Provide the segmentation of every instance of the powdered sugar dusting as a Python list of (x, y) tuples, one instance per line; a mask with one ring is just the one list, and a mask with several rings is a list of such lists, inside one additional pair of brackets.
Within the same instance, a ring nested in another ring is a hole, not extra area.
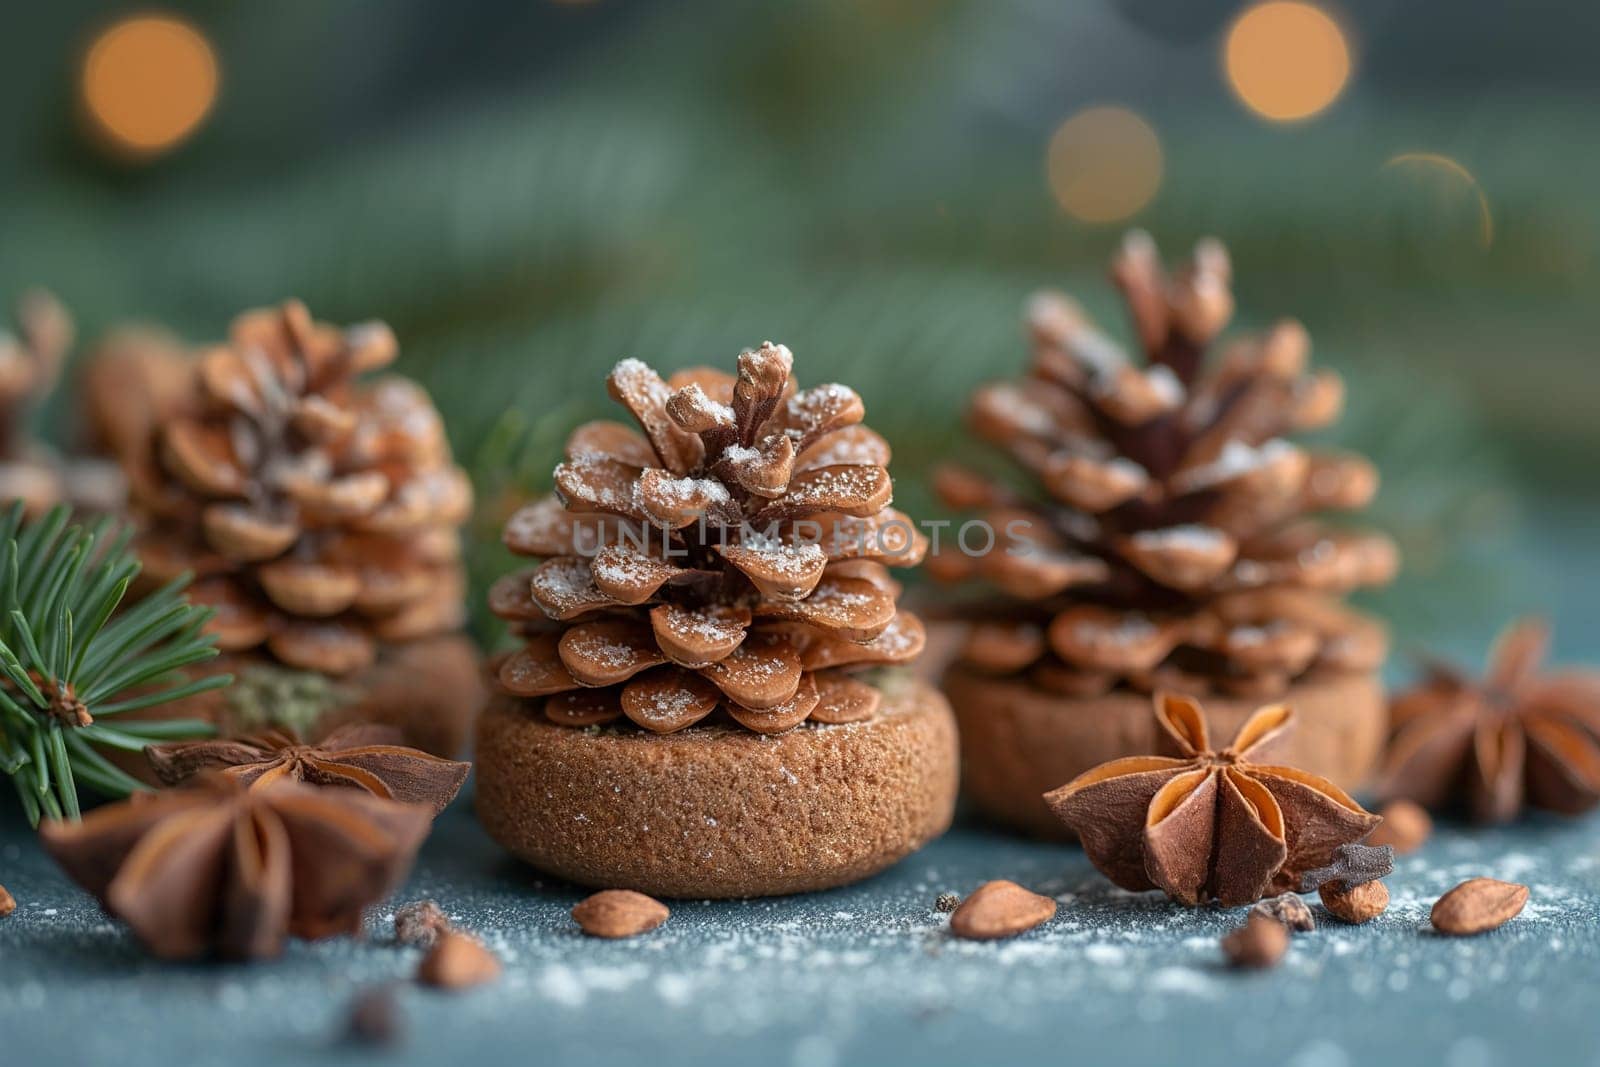
[(1157, 364), (1145, 369), (1145, 379), (1163, 405), (1170, 409), (1181, 405), (1185, 397), (1185, 388), (1170, 367), (1164, 364)]
[(654, 589), (675, 573), (676, 568), (627, 546), (607, 545), (598, 552), (590, 564), (595, 583), (611, 588), (637, 590)]
[(653, 497), (679, 507), (701, 507), (727, 502), (730, 498), (726, 488), (719, 480), (708, 478), (683, 477), (679, 478), (658, 478), (651, 483), (650, 491)]
[[(1244, 909), (1182, 908), (1155, 894), (1114, 889), (1071, 847), (1026, 841), (965, 824), (880, 876), (838, 891), (775, 899), (671, 902), (672, 918), (645, 937), (609, 943), (581, 937), (568, 912), (588, 892), (516, 867), (483, 833), (462, 801), (442, 816), (397, 904), (430, 897), (490, 948), (505, 967), (500, 981), (451, 999), (406, 987), (399, 991), (412, 1042), (394, 1055), (423, 1062), (454, 1054), (478, 1063), (510, 1060), (532, 1048), (550, 1062), (706, 1064), (712, 1047), (725, 1063), (1043, 1062), (1068, 1046), (1074, 1062), (1254, 1062), (1291, 1064), (1573, 1062), (1592, 1036), (1590, 972), (1600, 946), (1596, 877), (1600, 825), (1583, 819), (1472, 832), (1444, 824), (1421, 853), (1397, 860), (1388, 912), (1363, 927), (1338, 925), (1309, 897), (1319, 928), (1294, 937), (1284, 962), (1267, 974), (1227, 969), (1217, 939), (1244, 919)], [(420, 950), (392, 945), (393, 906), (369, 913), (365, 938), (294, 943), (281, 959), (205, 971), (156, 965), (45, 857), (23, 823), (0, 824), (0, 863), (20, 905), (0, 929), (10, 981), (0, 984), (0, 1013), (16, 1063), (127, 1061), (127, 1033), (141, 1032), (139, 1056), (208, 1064), (269, 1059), (327, 1057), (344, 1021), (345, 991), (402, 981), (415, 971)], [(985, 943), (954, 940), (934, 902), (940, 893), (967, 894), (989, 878), (1009, 878), (1059, 901), (1055, 918), (1016, 939)], [(1426, 918), (1433, 901), (1452, 885), (1478, 874), (1521, 881), (1533, 891), (1527, 909), (1498, 931), (1476, 938), (1435, 937)], [(661, 806), (682, 805), (695, 825), (733, 825), (695, 796), (660, 798)], [(780, 804), (796, 801), (801, 768), (790, 762), (766, 784)], [(588, 823), (602, 818), (604, 799), (637, 788), (631, 778), (598, 781)], [(623, 830), (646, 849), (663, 828), (652, 820)], [(723, 869), (742, 861), (734, 846), (705, 853), (704, 863)], [(132, 1029), (158, 1011), (162, 1027)]]
[(759, 569), (764, 576), (793, 580), (797, 580), (815, 572), (820, 564), (826, 561), (826, 554), (820, 545), (805, 542), (789, 543), (753, 530), (745, 530), (737, 547), (729, 556), (739, 565)]
[(558, 490), (570, 499), (574, 497), (602, 510), (624, 514), (635, 514), (638, 510), (638, 484), (633, 475), (637, 469), (625, 467), (609, 457), (594, 453), (581, 453), (559, 465), (555, 471)]
[(565, 617), (571, 613), (604, 606), (615, 602), (595, 586), (589, 562), (579, 557), (563, 557), (548, 561), (535, 572), (530, 581), (530, 588), (533, 598), (547, 614), (553, 617)]
[(1255, 448), (1239, 440), (1228, 440), (1214, 462), (1185, 470), (1173, 478), (1173, 485), (1182, 491), (1189, 492), (1209, 488), (1267, 467), (1298, 451), (1293, 445), (1280, 439), (1272, 439)]
[(681, 641), (697, 644), (718, 645), (736, 638), (745, 631), (745, 623), (735, 616), (715, 614), (712, 609), (692, 611), (677, 605), (670, 605), (664, 615), (664, 626)]
[(652, 658), (649, 651), (641, 642), (631, 641), (605, 630), (576, 628), (567, 631), (562, 639), (563, 658), (573, 657), (586, 663), (611, 671), (627, 671)]
[(886, 481), (885, 470), (880, 467), (868, 465), (846, 465), (811, 469), (795, 479), (783, 500), (789, 510), (809, 510), (846, 509), (862, 507), (879, 494)]
[(789, 434), (807, 440), (823, 430), (836, 427), (851, 409), (860, 407), (860, 399), (854, 390), (840, 384), (824, 384), (802, 391), (790, 398), (785, 409)]
[[(679, 1025), (731, 1039), (770, 1034), (791, 1020), (805, 1034), (848, 1035), (898, 1017), (934, 1012), (942, 1032), (975, 1031), (973, 1048), (1019, 1032), (1057, 1033), (1063, 1017), (1071, 1016), (1075, 1041), (1092, 1039), (1134, 1049), (1140, 1034), (1159, 1034), (1162, 1049), (1176, 1033), (1191, 1035), (1216, 1021), (1290, 1012), (1294, 1026), (1251, 1030), (1264, 1041), (1344, 1041), (1348, 1017), (1404, 1008), (1394, 997), (1431, 989), (1440, 1001), (1467, 1005), (1517, 988), (1551, 992), (1534, 980), (1545, 954), (1569, 954), (1578, 935), (1591, 947), (1598, 939), (1568, 921), (1593, 905), (1566, 887), (1579, 872), (1551, 881), (1547, 863), (1518, 853), (1482, 848), (1457, 833), (1400, 862), (1390, 881), (1391, 910), (1365, 927), (1339, 925), (1310, 897), (1319, 929), (1295, 937), (1282, 964), (1267, 976), (1229, 970), (1217, 941), (1243, 919), (1244, 909), (1182, 908), (1158, 894), (1119, 891), (1090, 869), (1081, 852), (967, 831), (953, 835), (885, 876), (843, 891), (810, 897), (734, 902), (675, 902), (669, 923), (642, 939), (571, 949), (564, 910), (580, 893), (556, 891), (548, 928), (520, 921), (501, 937), (517, 959), (507, 982), (483, 995), (507, 1004), (530, 993), (562, 1017), (589, 1024), (612, 1007), (647, 1013), (656, 1005)], [(990, 877), (1008, 877), (1058, 900), (1056, 917), (1020, 937), (996, 943), (953, 939), (934, 899), (942, 892), (968, 893)], [(1441, 939), (1426, 932), (1426, 910), (1440, 892), (1467, 876), (1483, 874), (1530, 879), (1535, 897), (1522, 917), (1489, 939)], [(1325, 1029), (1313, 1005), (1331, 1000), (1343, 1006)], [(1508, 959), (1506, 939), (1535, 943), (1539, 951)], [(789, 773), (774, 788), (792, 788), (799, 780)]]
[(1133, 614), (1126, 614), (1112, 622), (1093, 620), (1080, 620), (1072, 626), (1073, 637), (1085, 646), (1115, 648), (1146, 642), (1156, 637), (1159, 631), (1147, 618)]
[(559, 554), (572, 551), (572, 519), (558, 501), (548, 498), (525, 506), (516, 511), (506, 524), (502, 538), (511, 546), (527, 551), (545, 554)]
[(857, 428), (833, 433), (818, 442), (806, 456), (804, 466), (810, 468), (840, 465), (867, 465), (886, 466), (890, 459), (890, 452), (886, 443), (874, 433)]
[(701, 695), (687, 688), (670, 688), (660, 686), (650, 689), (641, 694), (634, 692), (633, 704), (629, 709), (630, 717), (646, 723), (667, 724), (677, 724), (690, 714), (701, 709), (705, 703)]
[(1053, 439), (1058, 435), (1060, 428), (1053, 413), (1035, 401), (1021, 388), (1010, 383), (1000, 383), (981, 389), (976, 400), (983, 408), (1003, 418), (1022, 433), (1039, 438)]
[(1131, 539), (1137, 547), (1142, 549), (1164, 551), (1169, 550), (1196, 553), (1211, 553), (1225, 549), (1229, 543), (1228, 536), (1216, 528), (1194, 524), (1185, 524), (1159, 529), (1140, 531), (1134, 534)]

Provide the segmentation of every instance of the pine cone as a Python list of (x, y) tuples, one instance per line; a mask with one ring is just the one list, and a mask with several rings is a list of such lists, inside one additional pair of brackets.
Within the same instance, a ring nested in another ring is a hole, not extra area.
[(160, 425), (190, 408), (195, 376), (193, 352), (179, 337), (160, 327), (142, 324), (127, 324), (116, 327), (96, 340), (77, 377), (75, 400), (83, 416), (89, 449), (96, 454), (115, 457), (131, 480), (143, 482), (132, 494), (139, 499), (150, 499), (164, 473), (155, 458)]
[(1377, 472), (1360, 456), (1307, 453), (1283, 438), (1335, 422), (1344, 403), (1341, 379), (1331, 372), (1308, 373), (1309, 339), (1300, 324), (1287, 319), (1260, 336), (1237, 340), (1208, 362), (1207, 351), (1232, 314), (1231, 267), (1221, 243), (1203, 240), (1186, 266), (1169, 278), (1148, 235), (1127, 236), (1112, 268), (1147, 360), (1136, 365), (1064, 295), (1041, 295), (1028, 310), (1035, 357), (1025, 380), (981, 387), (971, 405), (970, 422), (977, 435), (1000, 446), (1036, 480), (1041, 493), (1015, 493), (962, 469), (941, 470), (937, 487), (947, 505), (982, 510), (1001, 546), (986, 554), (964, 554), (954, 545), (939, 550), (929, 567), (944, 580), (985, 579), (1005, 600), (980, 609), (963, 657), (975, 668), (1006, 674), (1026, 671), (1046, 688), (1076, 696), (1093, 697), (1120, 685), (1270, 698), (1310, 670), (1370, 671), (1386, 657), (1386, 632), (1340, 603), (1351, 588), (1388, 582), (1397, 568), (1397, 549), (1382, 535), (1329, 530), (1305, 517), (1315, 511), (1363, 508), (1377, 490)]
[(74, 334), (72, 321), (60, 303), (47, 292), (36, 290), (26, 294), (16, 303), (16, 335), (0, 328), (0, 506), (19, 498), (30, 513), (39, 513), (58, 502), (63, 496), (62, 472), (54, 454), (32, 440), (28, 432), (34, 408), (54, 389)]
[(189, 395), (179, 410), (159, 420), (154, 448), (122, 457), (131, 465), (153, 465), (130, 479), (147, 527), (139, 542), (147, 576), (159, 581), (191, 569), (198, 577), (190, 596), (217, 609), (212, 625), (225, 652), (263, 647), (292, 667), (339, 675), (370, 665), (379, 641), (402, 641), (456, 629), (464, 619), (458, 529), (472, 509), (471, 487), (463, 471), (453, 464), (441, 420), (424, 390), (408, 380), (390, 376), (359, 382), (362, 375), (390, 364), (396, 353), (396, 339), (381, 322), (340, 329), (313, 321), (304, 305), (291, 301), (280, 308), (249, 312), (235, 321), (229, 342), (202, 352), (194, 365)]
[(611, 395), (628, 409), (645, 434), (613, 421), (590, 422), (573, 432), (555, 476), (558, 496), (524, 507), (507, 524), (503, 539), (514, 552), (545, 559), (538, 568), (505, 577), (491, 591), (492, 610), (515, 623), (527, 644), (499, 666), (499, 684), (514, 696), (543, 699), (544, 714), (556, 723), (580, 726), (627, 718), (661, 734), (689, 727), (722, 706), (739, 724), (761, 733), (779, 733), (807, 720), (837, 724), (869, 719), (880, 694), (845, 668), (907, 662), (920, 652), (925, 635), (919, 619), (896, 608), (899, 589), (886, 568), (919, 563), (927, 544), (905, 516), (890, 508), (889, 448), (884, 439), (860, 424), (865, 409), (856, 393), (837, 384), (796, 392), (789, 349), (769, 343), (739, 356), (737, 378), (701, 367), (665, 380), (636, 359), (619, 363), (608, 379)]

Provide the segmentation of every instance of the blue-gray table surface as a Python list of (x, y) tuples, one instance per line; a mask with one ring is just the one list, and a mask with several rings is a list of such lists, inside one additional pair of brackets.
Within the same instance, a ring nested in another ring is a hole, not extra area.
[[(410, 976), (418, 951), (389, 944), (390, 908), (373, 912), (367, 939), (294, 944), (282, 959), (258, 964), (171, 965), (155, 962), (44, 858), (14, 805), (0, 804), (0, 879), (18, 898), (18, 911), (0, 922), (0, 1065), (309, 1063), (484, 1064), (596, 1063), (833, 1065), (1001, 1062), (1282, 1063), (1311, 1067), (1375, 1064), (1600, 1063), (1600, 817), (1566, 822), (1538, 818), (1488, 832), (1445, 825), (1421, 853), (1398, 861), (1389, 912), (1364, 928), (1339, 925), (1319, 909), (1317, 932), (1296, 937), (1283, 965), (1264, 973), (1238, 973), (1224, 968), (1216, 941), (1244, 912), (1176, 907), (1154, 894), (1129, 895), (1107, 885), (1075, 848), (1016, 840), (964, 818), (950, 834), (878, 878), (830, 893), (766, 901), (675, 904), (669, 924), (638, 940), (605, 943), (580, 936), (567, 913), (583, 891), (545, 880), (503, 856), (478, 828), (465, 797), (443, 816), (397, 902), (433, 897), (463, 926), (482, 935), (507, 967), (496, 985), (455, 995), (400, 986), (405, 1042), (380, 1053), (339, 1042), (347, 1005), (355, 992)], [(1558, 654), (1595, 660), (1600, 579), (1591, 547), (1592, 512), (1546, 516), (1516, 554), (1546, 579), (1527, 598), (1556, 617)], [(1005, 943), (953, 941), (934, 898), (1006, 877), (1059, 898), (1058, 915), (1042, 928)], [(1430, 933), (1427, 910), (1442, 891), (1473, 874), (1522, 881), (1533, 890), (1526, 912), (1498, 932), (1453, 940)], [(1454, 651), (1472, 655), (1494, 630), (1494, 620), (1464, 620)]]
[[(0, 870), (20, 905), (0, 926), (0, 1061), (9, 1064), (252, 1064), (380, 1059), (397, 1063), (768, 1063), (815, 1067), (843, 1063), (1108, 1062), (1207, 1064), (1261, 1061), (1323, 1067), (1377, 1063), (1599, 1062), (1600, 822), (1539, 822), (1487, 833), (1444, 830), (1420, 854), (1398, 861), (1388, 913), (1363, 928), (1338, 925), (1316, 906), (1318, 930), (1298, 937), (1276, 970), (1241, 974), (1224, 967), (1216, 940), (1242, 918), (1242, 910), (1182, 909), (1157, 896), (1112, 889), (1073, 848), (1014, 840), (965, 825), (890, 872), (849, 889), (772, 901), (676, 903), (667, 926), (639, 939), (610, 943), (582, 937), (567, 913), (583, 892), (546, 881), (504, 858), (460, 805), (442, 819), (401, 899), (433, 898), (492, 947), (507, 967), (499, 983), (470, 993), (400, 992), (408, 1039), (391, 1053), (365, 1053), (336, 1040), (354, 992), (412, 974), (419, 952), (390, 943), (388, 908), (371, 914), (367, 939), (295, 944), (283, 959), (259, 964), (158, 964), (57, 873), (13, 816), (0, 845)], [(1058, 915), (1041, 929), (1003, 943), (952, 940), (933, 899), (1001, 876), (1057, 896)], [(1499, 932), (1451, 940), (1430, 933), (1428, 908), (1443, 889), (1479, 873), (1520, 881), (1533, 890), (1527, 910)]]

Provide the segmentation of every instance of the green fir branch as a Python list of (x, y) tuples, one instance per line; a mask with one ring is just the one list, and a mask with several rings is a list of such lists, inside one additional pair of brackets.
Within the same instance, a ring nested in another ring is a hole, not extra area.
[(106, 759), (100, 748), (140, 751), (154, 741), (208, 736), (212, 726), (200, 720), (119, 720), (119, 715), (227, 686), (231, 676), (188, 679), (181, 670), (217, 656), (214, 640), (202, 632), (211, 610), (190, 605), (184, 594), (188, 577), (172, 582), (121, 613), (117, 611), (141, 567), (128, 548), (130, 534), (107, 518), (87, 528), (69, 524), (69, 509), (60, 506), (38, 520), (25, 522), (20, 501), (0, 516), (0, 772), (12, 779), (30, 821), (79, 817), (79, 786), (115, 798), (145, 787)]

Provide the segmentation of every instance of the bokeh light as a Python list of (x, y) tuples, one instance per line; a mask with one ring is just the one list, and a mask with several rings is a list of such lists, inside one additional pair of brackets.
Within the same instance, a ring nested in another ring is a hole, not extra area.
[(119, 20), (98, 35), (87, 50), (82, 67), (81, 100), (95, 131), (116, 153), (137, 157), (150, 157), (172, 149), (192, 134), (210, 111), (218, 94), (219, 74), (215, 53), (207, 40), (191, 23), (170, 15), (142, 14)]
[(1160, 140), (1153, 128), (1136, 113), (1121, 106), (1096, 106), (1082, 110), (1065, 121), (1051, 138), (1046, 159), (1049, 187), (1062, 208), (1073, 217), (1090, 223), (1109, 223), (1129, 218), (1148, 204), (1160, 187), (1164, 164)]
[(1494, 242), (1494, 221), (1489, 199), (1474, 174), (1460, 162), (1446, 155), (1432, 152), (1406, 152), (1395, 155), (1384, 164), (1384, 170), (1408, 175), (1430, 182), (1432, 198), (1447, 210), (1453, 201), (1465, 200), (1471, 205), (1476, 222), (1476, 239), (1485, 250)]
[(1345, 88), (1351, 73), (1351, 56), (1346, 36), (1336, 21), (1323, 9), (1300, 0), (1270, 0), (1247, 9), (1237, 18), (1227, 34), (1224, 57), (1227, 80), (1235, 93), (1250, 110), (1271, 121), (1290, 122), (1309, 118), (1328, 108)]

